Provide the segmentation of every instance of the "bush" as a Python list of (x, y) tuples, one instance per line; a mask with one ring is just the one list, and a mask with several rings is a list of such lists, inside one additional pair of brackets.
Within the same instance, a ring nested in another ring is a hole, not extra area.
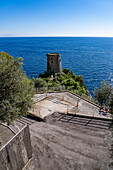
[(70, 90), (78, 90), (80, 89), (79, 93), (81, 94), (84, 93), (88, 95), (87, 90), (87, 88), (84, 83), (83, 77), (82, 75), (78, 76), (80, 75), (77, 76), (71, 71), (70, 70), (65, 68), (64, 70), (63, 68), (62, 74), (58, 73), (55, 73), (55, 77), (53, 77), (53, 80), (49, 78), (51, 77), (46, 73), (48, 72), (44, 72), (44, 74), (39, 74), (39, 78), (35, 80), (35, 87), (42, 87), (40, 86), (45, 87), (43, 86), (48, 87), (59, 87), (60, 89), (60, 86), (66, 86), (64, 87)]
[(21, 58), (13, 59), (15, 58), (6, 53), (2, 52), (0, 54), (0, 121), (5, 122), (9, 123), (8, 124), (12, 123), (10, 122), (21, 116), (26, 115), (29, 109), (32, 105), (33, 89), (33, 84), (31, 80), (27, 78), (27, 77), (24, 71), (23, 72), (22, 63), (23, 59)]

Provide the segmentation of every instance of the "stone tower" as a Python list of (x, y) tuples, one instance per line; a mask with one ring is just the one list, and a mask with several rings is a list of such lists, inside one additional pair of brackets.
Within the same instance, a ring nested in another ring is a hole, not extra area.
[(53, 75), (51, 74), (55, 75), (55, 73), (62, 73), (61, 58), (59, 53), (50, 53), (46, 55), (47, 57), (47, 72), (49, 75)]

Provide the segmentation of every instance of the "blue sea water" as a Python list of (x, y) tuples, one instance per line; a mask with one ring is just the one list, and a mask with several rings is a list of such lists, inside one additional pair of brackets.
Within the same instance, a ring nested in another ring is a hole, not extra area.
[(8, 37), (10, 38), (5, 37), (1, 37), (0, 40), (0, 51), (4, 51), (8, 53), (16, 58), (19, 57), (23, 57), (24, 59), (24, 69), (26, 72), (26, 74), (32, 78), (33, 77), (37, 78), (39, 73), (43, 73), (47, 68), (47, 59), (46, 54), (48, 53), (55, 52), (60, 53), (61, 57), (62, 64), (62, 68), (68, 68), (72, 71), (77, 75), (83, 75), (84, 80), (87, 87), (91, 94), (94, 89), (94, 88), (99, 86), (101, 81), (108, 79), (112, 84), (113, 76), (112, 77), (113, 69), (113, 38), (108, 38), (86, 37)]

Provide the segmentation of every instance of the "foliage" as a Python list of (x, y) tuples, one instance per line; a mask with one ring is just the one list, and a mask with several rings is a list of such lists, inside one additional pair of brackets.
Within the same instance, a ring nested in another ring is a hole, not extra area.
[(15, 58), (6, 53), (2, 52), (0, 54), (0, 121), (5, 122), (6, 122), (9, 124), (14, 120), (22, 115), (26, 115), (28, 111), (28, 110), (32, 105), (32, 99), (31, 99), (33, 96), (33, 85), (30, 79), (28, 79), (22, 68), (22, 64), (23, 59), (21, 58), (13, 59)]
[(110, 104), (112, 92), (113, 89), (109, 82), (110, 81), (104, 81), (106, 82), (101, 82), (101, 84), (99, 88), (95, 88), (94, 92), (93, 90), (94, 98), (96, 99), (97, 103), (101, 105), (102, 106), (104, 105), (108, 106)]
[(51, 77), (46, 73), (48, 72), (44, 72), (44, 74), (40, 73), (42, 74), (39, 74), (39, 78), (35, 79), (33, 79), (36, 88), (39, 87), (44, 87), (44, 86), (49, 88), (50, 87), (57, 87), (58, 90), (58, 86), (60, 90), (62, 85), (63, 88), (64, 86), (70, 90), (77, 90), (88, 95), (87, 88), (84, 84), (83, 77), (82, 75), (78, 76), (80, 75), (75, 75), (73, 72), (68, 69), (64, 68), (66, 69), (63, 69), (62, 74), (58, 73), (55, 73), (55, 76), (52, 80)]
[(47, 78), (49, 76), (47, 72), (45, 70), (43, 75), (41, 72), (39, 75), (40, 78)]
[(65, 74), (69, 74), (70, 72), (70, 70), (65, 68), (64, 67), (63, 71)]
[(45, 82), (42, 78), (38, 78), (36, 79), (35, 80), (35, 88), (40, 87), (46, 87), (47, 85), (46, 80)]

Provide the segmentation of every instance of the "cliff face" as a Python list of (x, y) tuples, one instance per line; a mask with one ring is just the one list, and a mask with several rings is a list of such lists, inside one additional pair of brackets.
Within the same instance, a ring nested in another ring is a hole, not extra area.
[(53, 74), (54, 75), (56, 73), (62, 73), (61, 58), (59, 53), (50, 53), (48, 54), (47, 55), (47, 70), (48, 74), (52, 75)]

